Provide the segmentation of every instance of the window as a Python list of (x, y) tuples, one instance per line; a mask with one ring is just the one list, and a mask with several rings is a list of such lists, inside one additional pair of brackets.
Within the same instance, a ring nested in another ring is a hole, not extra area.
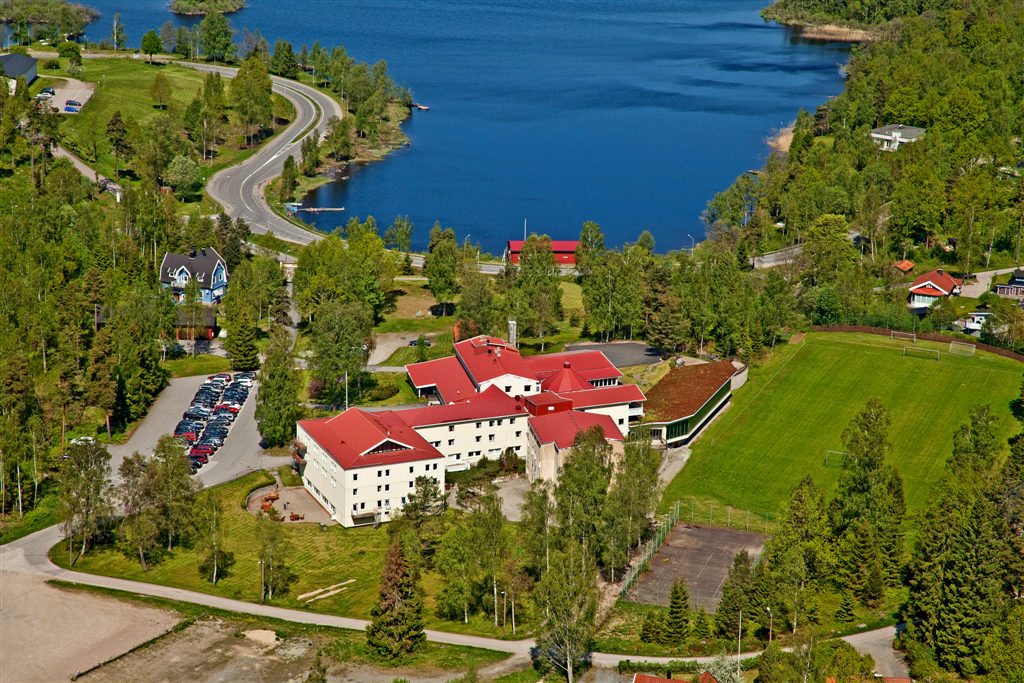
[(384, 488), (385, 491), (389, 491), (390, 487), (390, 485), (385, 485)]
[(514, 449), (517, 453), (518, 452), (521, 450), (521, 446), (518, 446), (518, 445), (514, 447)]
[(390, 470), (388, 469), (386, 470), (385, 471), (385, 476), (390, 476)]
[(382, 490), (382, 486), (380, 485), (378, 485), (378, 492), (381, 492)]
[(489, 441), (491, 442), (495, 441), (495, 436), (494, 434), (490, 434), (488, 438)]
[(453, 439), (449, 439), (448, 441), (448, 445), (450, 446), (454, 446), (455, 444), (455, 440)]
[(431, 443), (432, 446), (435, 447), (435, 448), (440, 446), (441, 445), (441, 441), (439, 439), (438, 441), (432, 442)]
[(409, 468), (409, 473), (413, 473), (415, 467), (411, 466)]
[(511, 393), (512, 389), (513, 388), (509, 385), (504, 387), (504, 389), (506, 393)]
[(510, 424), (515, 424), (517, 418), (513, 417), (511, 418), (510, 419)]
[(524, 393), (528, 393), (529, 392), (531, 388), (530, 385), (524, 385)]
[(520, 438), (522, 433), (521, 431), (516, 431), (515, 434), (516, 438)]
[(476, 442), (480, 442), (482, 439), (482, 435), (478, 435), (474, 438)]
[(357, 489), (352, 489), (352, 495), (355, 496), (357, 495)]
[(436, 464), (438, 463), (434, 463), (433, 466), (433, 470), (437, 470), (438, 465)]
[(402, 497), (401, 499), (403, 506), (406, 502), (406, 497)]
[(489, 427), (494, 427), (495, 425), (495, 420), (489, 420)]
[(625, 424), (624, 423), (624, 419), (623, 418), (619, 418), (618, 420), (618, 424), (621, 425)]
[(360, 503), (360, 510), (365, 509), (366, 504), (367, 503), (364, 502)]
[(414, 488), (415, 485), (414, 482), (410, 481), (409, 484), (409, 488)]
[(353, 504), (353, 508), (352, 506), (353, 512), (354, 512), (358, 510), (358, 504)]
[(384, 504), (385, 502), (385, 507), (390, 508), (390, 499), (385, 499)]
[(378, 470), (377, 473), (378, 478), (380, 478), (382, 475), (382, 471), (380, 470)]
[(380, 500), (377, 501), (377, 506), (378, 508), (382, 507), (382, 501)]
[(430, 464), (426, 464), (425, 467), (425, 471), (430, 471)]
[(478, 422), (480, 421), (476, 422), (476, 428), (478, 429), (482, 427), (482, 422)]
[(470, 451), (468, 454), (469, 457), (481, 456), (481, 451)]
[(331, 483), (332, 487), (336, 487), (336, 481), (334, 477), (331, 477)]
[(498, 419), (497, 421), (497, 425), (500, 426), (502, 425), (503, 421), (502, 419)]
[(358, 479), (358, 473), (354, 473), (353, 476), (353, 481), (357, 481)]
[(455, 430), (455, 425), (449, 425), (448, 430), (450, 432), (454, 432)]

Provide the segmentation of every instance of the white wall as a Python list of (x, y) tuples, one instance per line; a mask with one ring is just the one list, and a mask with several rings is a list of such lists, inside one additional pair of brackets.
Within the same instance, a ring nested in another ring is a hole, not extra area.
[(385, 512), (384, 519), (388, 520), (391, 514), (401, 510), (414, 488), (416, 476), (433, 476), (443, 492), (445, 467), (443, 459), (439, 458), (414, 462), (358, 468), (345, 470), (299, 425), (297, 429), (297, 439), (307, 446), (306, 465), (303, 472), (304, 485), (311, 494), (342, 526), (353, 527), (352, 508), (356, 505), (356, 512), (375, 511), (379, 507)]
[(513, 375), (504, 375), (479, 384), (478, 392), (482, 393), (488, 388), (493, 385), (505, 393), (510, 396), (523, 395), (534, 395), (540, 393), (540, 382), (534, 379), (525, 378)]
[(450, 467), (464, 463), (474, 463), (486, 456), (491, 459), (498, 457), (506, 448), (511, 447), (522, 457), (525, 449), (528, 429), (527, 414), (522, 413), (512, 416), (475, 420), (414, 428), (417, 432), (444, 455), (446, 464)]
[(581, 408), (574, 407), (575, 412), (583, 412), (607, 415), (611, 418), (621, 432), (623, 436), (628, 435), (630, 430), (629, 423), (629, 403), (621, 403), (612, 405)]

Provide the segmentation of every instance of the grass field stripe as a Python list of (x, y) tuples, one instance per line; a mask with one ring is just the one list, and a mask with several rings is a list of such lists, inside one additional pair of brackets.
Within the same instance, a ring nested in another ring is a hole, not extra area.
[(736, 413), (731, 421), (727, 425), (722, 428), (722, 432), (727, 431), (743, 413), (757, 398), (764, 390), (770, 386), (782, 371), (803, 349), (807, 342), (803, 342), (790, 358), (786, 360), (783, 364), (767, 383), (762, 387), (759, 390), (741, 410)]

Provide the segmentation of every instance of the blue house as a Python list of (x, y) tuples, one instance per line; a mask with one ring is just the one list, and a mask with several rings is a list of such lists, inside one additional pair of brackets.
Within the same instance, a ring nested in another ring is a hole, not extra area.
[(180, 302), (186, 287), (192, 277), (198, 281), (200, 301), (206, 304), (218, 303), (225, 296), (229, 275), (225, 261), (215, 249), (209, 247), (199, 250), (193, 250), (187, 255), (166, 253), (160, 266), (160, 278), (163, 288), (171, 288), (175, 301)]

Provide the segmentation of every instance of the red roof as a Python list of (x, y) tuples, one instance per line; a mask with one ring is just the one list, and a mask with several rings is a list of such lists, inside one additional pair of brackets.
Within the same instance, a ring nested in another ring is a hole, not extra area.
[(678, 683), (678, 681), (672, 681), (672, 679), (654, 676), (647, 674), (638, 673), (634, 675), (633, 683)]
[(406, 369), (414, 386), (419, 389), (434, 386), (444, 402), (449, 403), (460, 401), (476, 394), (476, 387), (455, 355), (443, 358), (414, 364), (407, 365)]
[(715, 677), (708, 671), (704, 671), (699, 678), (698, 683), (719, 683)]
[(546, 391), (557, 392), (569, 392), (586, 390), (593, 388), (591, 384), (572, 368), (570, 361), (565, 361), (562, 368), (543, 381), (541, 385), (542, 389)]
[(502, 398), (484, 401), (478, 400), (406, 410), (401, 411), (400, 418), (406, 423), (414, 428), (435, 425), (512, 416), (526, 413), (523, 403), (498, 391)]
[(914, 268), (914, 263), (908, 260), (903, 260), (894, 264), (895, 267), (905, 273), (909, 272)]
[[(356, 408), (352, 408), (334, 417), (300, 421), (299, 425), (344, 469), (349, 469), (443, 458), (441, 454), (392, 411), (368, 413)], [(397, 449), (374, 453), (369, 452), (388, 441), (393, 442)]]
[(962, 285), (963, 280), (954, 278), (940, 269), (936, 269), (918, 276), (910, 286), (910, 291), (916, 293), (927, 293), (919, 290), (923, 287), (927, 287), (934, 290), (939, 290), (941, 295), (950, 295), (954, 290)]
[(671, 369), (667, 375), (647, 392), (646, 412), (658, 422), (670, 422), (693, 415), (727, 383), (731, 382), (731, 377), (738, 371), (729, 360), (719, 362), (689, 365)]
[(926, 285), (913, 290), (914, 294), (917, 294), (937, 297), (946, 296), (949, 292), (944, 292), (934, 288)]
[(590, 380), (621, 377), (622, 373), (612, 364), (602, 352), (596, 351), (565, 352), (524, 357), (525, 362), (541, 382), (561, 370), (565, 361), (569, 361), (573, 370), (586, 380)]
[(589, 386), (586, 390), (573, 392), (561, 393), (562, 397), (572, 400), (574, 409), (585, 408), (635, 402), (643, 402), (647, 400), (642, 391), (635, 385), (619, 385), (614, 386), (594, 388)]
[(575, 411), (566, 411), (548, 414), (530, 418), (529, 422), (532, 430), (537, 437), (541, 444), (554, 443), (559, 450), (571, 447), (578, 432), (585, 431), (594, 426), (599, 426), (603, 429), (606, 439), (622, 441), (623, 436), (610, 416), (596, 413), (583, 413)]
[[(464, 366), (477, 385), (504, 375), (511, 375), (532, 380), (536, 379), (534, 374), (523, 360), (517, 349), (500, 338), (482, 335), (453, 345), (455, 351)], [(446, 398), (447, 401), (455, 400)]]
[(533, 415), (570, 411), (574, 408), (571, 400), (551, 392), (541, 392), (543, 393), (524, 397), (527, 410)]

